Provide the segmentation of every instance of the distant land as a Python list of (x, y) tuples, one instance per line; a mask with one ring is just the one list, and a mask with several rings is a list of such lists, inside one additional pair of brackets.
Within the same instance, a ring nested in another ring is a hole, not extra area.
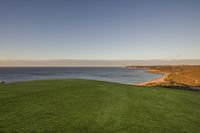
[(163, 87), (181, 89), (185, 89), (200, 90), (200, 65), (164, 65), (162, 66), (128, 66), (126, 67), (132, 69), (139, 68), (143, 68), (147, 70), (148, 72), (153, 73), (160, 73), (164, 75), (160, 78), (149, 81), (142, 83), (137, 84), (140, 86), (159, 86)]
[(163, 60), (154, 59), (150, 60), (90, 60), (68, 59), (64, 60), (65, 59), (61, 60), (0, 60), (0, 67), (13, 66), (11, 67), (18, 66), (45, 66), (66, 67), (72, 67), (76, 66), (81, 67), (121, 67), (134, 65), (141, 66), (164, 65), (200, 65), (200, 59), (185, 59)]

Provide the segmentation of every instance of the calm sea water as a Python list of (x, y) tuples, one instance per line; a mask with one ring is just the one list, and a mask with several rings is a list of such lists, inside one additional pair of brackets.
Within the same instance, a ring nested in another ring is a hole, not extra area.
[(153, 74), (149, 73), (143, 69), (133, 69), (114, 67), (0, 67), (0, 80), (2, 80), (8, 82), (24, 81), (33, 80), (54, 79), (66, 79), (71, 78), (76, 79), (88, 79), (106, 81), (116, 82), (120, 83), (129, 84), (135, 84), (141, 82), (147, 81), (152, 79), (160, 77), (160, 74)]

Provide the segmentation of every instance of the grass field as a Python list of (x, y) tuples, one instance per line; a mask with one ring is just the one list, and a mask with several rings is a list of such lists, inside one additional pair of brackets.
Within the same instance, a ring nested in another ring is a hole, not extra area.
[(196, 133), (200, 133), (200, 92), (194, 91), (167, 89), (159, 88), (137, 87), (129, 85), (124, 85), (116, 83), (103, 82), (99, 81), (81, 80), (48, 80), (44, 81), (34, 81), (17, 83), (5, 84), (0, 85), (0, 132), (4, 132), (35, 133), (39, 132), (58, 133), (56, 132), (65, 133), (128, 133)]

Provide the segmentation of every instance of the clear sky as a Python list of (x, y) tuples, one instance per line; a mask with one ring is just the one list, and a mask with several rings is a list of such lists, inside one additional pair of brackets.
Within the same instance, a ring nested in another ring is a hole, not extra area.
[(113, 60), (150, 59), (200, 59), (200, 0), (70, 0), (0, 0), (0, 59), (6, 60), (13, 59), (35, 60), (48, 59), (103, 59)]

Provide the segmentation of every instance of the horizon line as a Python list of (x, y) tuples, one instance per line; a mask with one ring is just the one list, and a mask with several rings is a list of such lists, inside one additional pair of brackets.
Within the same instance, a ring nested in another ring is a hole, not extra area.
[(65, 60), (74, 61), (150, 61), (155, 60), (162, 61), (166, 61), (181, 60), (179, 61), (184, 60), (200, 60), (200, 58), (191, 58), (177, 59), (173, 58), (175, 59), (0, 59), (0, 61), (67, 61)]
[(14, 66), (12, 67), (23, 66), (43, 66), (66, 67), (108, 67), (108, 66), (112, 67), (116, 67), (121, 66), (119, 67), (128, 66), (140, 66), (165, 65), (200, 65), (200, 59), (173, 59), (163, 60), (159, 59), (145, 60), (81, 60), (75, 59), (77, 60), (71, 59), (63, 59), (61, 60), (0, 60), (0, 66), (3, 67), (7, 67)]

